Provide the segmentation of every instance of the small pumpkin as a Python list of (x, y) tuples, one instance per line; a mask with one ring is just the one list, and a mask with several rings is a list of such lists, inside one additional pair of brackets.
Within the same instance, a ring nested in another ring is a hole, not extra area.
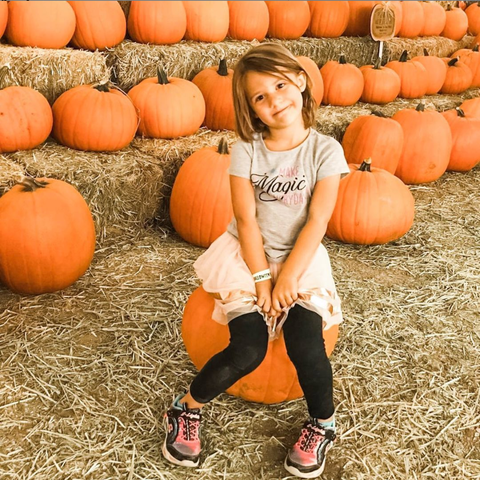
[(370, 158), (360, 164), (349, 164), (350, 173), (340, 181), (337, 201), (331, 218), (328, 224), (326, 234), (329, 238), (347, 243), (368, 245), (383, 244), (397, 239), (404, 235), (411, 228), (414, 218), (414, 202), (413, 195), (405, 184), (399, 179), (385, 170), (370, 166)]
[(440, 4), (436, 2), (426, 1), (422, 1), (421, 4), (424, 11), (424, 25), (419, 35), (422, 36), (439, 36), (444, 29), (446, 21), (446, 13), (444, 8)]
[(443, 59), (447, 66), (446, 78), (440, 90), (441, 93), (450, 94), (454, 94), (461, 93), (468, 89), (472, 85), (473, 77), (471, 69), (463, 62), (459, 60), (459, 56), (451, 59), (447, 58)]
[(347, 162), (355, 164), (360, 164), (367, 158), (371, 158), (371, 165), (376, 168), (381, 168), (393, 174), (395, 173), (403, 148), (404, 138), (403, 130), (399, 123), (387, 117), (380, 112), (375, 111), (370, 115), (362, 115), (355, 118), (348, 126), (342, 140), (342, 144)]
[(269, 23), (269, 13), (268, 8), (264, 1), (254, 1), (228, 1), (229, 15), (229, 24), (228, 37), (238, 40), (244, 40), (251, 41), (255, 39), (259, 41), (263, 41), (268, 31)]
[(71, 185), (60, 180), (41, 178), (25, 178), (0, 198), (0, 281), (14, 292), (25, 294), (40, 294), (64, 289), (74, 283), (88, 268), (92, 260), (95, 247), (95, 226), (88, 206), (78, 191)]
[(312, 94), (317, 105), (320, 105), (323, 97), (324, 89), (323, 79), (319, 69), (317, 65), (311, 58), (304, 56), (296, 56), (297, 59), (305, 70), (310, 78), (312, 83), (311, 88)]
[(480, 97), (476, 97), (478, 98), (469, 99), (464, 101), (460, 106), (460, 107), (467, 117), (473, 117), (480, 118)]
[(197, 86), (190, 81), (175, 77), (168, 77), (162, 69), (158, 69), (157, 77), (147, 78), (131, 89), (128, 94), (139, 113), (140, 121), (138, 128), (138, 133), (146, 137), (170, 139), (193, 134), (199, 129), (205, 119), (205, 101), (201, 92)]
[(310, 23), (307, 32), (308, 36), (320, 38), (335, 38), (341, 36), (347, 27), (349, 18), (349, 1), (308, 1), (308, 5), (310, 10)]
[(454, 53), (451, 57), (459, 57), (459, 60), (466, 64), (470, 69), (472, 73), (472, 78), (471, 87), (480, 87), (480, 58), (479, 45), (475, 45), (472, 49), (461, 49)]
[(404, 1), (402, 4), (402, 24), (398, 34), (399, 37), (412, 38), (419, 36), (423, 29), (425, 21), (424, 15), (424, 10), (420, 1)]
[(18, 46), (27, 46), (51, 49), (57, 49), (65, 47), (71, 39), (75, 31), (76, 21), (74, 12), (71, 6), (65, 1), (10, 1), (8, 4), (8, 21), (6, 31), (6, 36), (10, 44)]
[(441, 113), (446, 119), (450, 126), (452, 137), (452, 148), (449, 162), (447, 166), (447, 171), (452, 171), (465, 172), (470, 170), (480, 163), (480, 150), (477, 145), (480, 145), (480, 118), (466, 116), (462, 109), (458, 108)]
[(418, 56), (413, 58), (412, 61), (421, 63), (425, 67), (427, 74), (427, 88), (425, 94), (430, 95), (438, 93), (443, 85), (444, 84), (447, 72), (447, 67), (443, 59), (436, 56), (430, 56), (427, 50), (424, 48), (424, 56)]
[(268, 36), (273, 38), (284, 39), (297, 39), (305, 33), (310, 23), (310, 10), (307, 1), (265, 1), (269, 11), (269, 21)]
[[(303, 396), (303, 392), (298, 382), (296, 371), (287, 354), (282, 332), (279, 338), (269, 343), (266, 356), (260, 366), (252, 372), (239, 380), (226, 391), (231, 395), (239, 397), (249, 401), (267, 404), (272, 404), (299, 398)], [(222, 325), (212, 319), (214, 300), (201, 286), (192, 293), (185, 306), (182, 323), (182, 337), (188, 354), (196, 368), (200, 370), (212, 356), (226, 348), (229, 342), (229, 330), (227, 325)], [(334, 325), (323, 333), (327, 355), (331, 354), (338, 338), (338, 325)]]
[(2, 37), (5, 31), (7, 23), (8, 17), (8, 6), (7, 2), (1, 1), (0, 2), (0, 38)]
[(400, 78), (394, 70), (380, 65), (380, 61), (377, 61), (375, 65), (369, 65), (361, 66), (360, 69), (364, 79), (364, 86), (360, 100), (364, 102), (376, 104), (385, 104), (395, 100), (400, 92), (401, 83)]
[(446, 170), (450, 156), (452, 144), (452, 137), (449, 125), (445, 118), (437, 111), (425, 109), (423, 104), (419, 104), (415, 109), (404, 109), (397, 112), (392, 118), (401, 124), (404, 134), (404, 147), (395, 173), (405, 184), (418, 184), (431, 182), (438, 179)]
[(113, 47), (124, 40), (126, 32), (126, 20), (122, 9), (119, 3), (115, 1), (68, 1), (69, 5), (73, 8), (76, 19), (76, 28), (71, 43), (76, 47), (93, 51), (96, 50), (104, 50), (107, 48)]
[(468, 28), (468, 18), (466, 13), (461, 8), (453, 7), (449, 4), (446, 11), (446, 21), (444, 29), (441, 33), (441, 36), (454, 40), (458, 41), (462, 39), (467, 32)]
[(54, 103), (52, 107), (54, 121), (52, 135), (60, 143), (74, 149), (88, 151), (115, 151), (126, 147), (133, 139), (137, 130), (138, 120), (136, 110), (130, 98), (118, 89), (111, 87), (108, 83), (91, 85), (80, 85), (64, 92)]
[(197, 151), (187, 158), (179, 170), (173, 186), (170, 202), (170, 217), (174, 228), (181, 237), (188, 242), (198, 246), (207, 247), (225, 231), (233, 216), (228, 170), (230, 163), (230, 156), (227, 141), (222, 139), (217, 147), (206, 147)]
[(220, 0), (214, 1), (182, 1), (185, 8), (187, 22), (186, 27), (185, 39), (190, 40), (214, 43), (224, 40), (228, 32), (229, 26), (229, 9), (227, 1)]
[(347, 26), (343, 34), (345, 36), (366, 36), (370, 35), (370, 17), (376, 2), (372, 1), (349, 1), (349, 17)]
[(428, 83), (428, 76), (427, 71), (424, 66), (420, 63), (412, 60), (408, 60), (408, 51), (404, 49), (398, 61), (390, 61), (385, 66), (395, 71), (400, 78), (401, 84), (398, 96), (401, 98), (419, 98), (426, 94)]
[(27, 86), (11, 86), (0, 90), (0, 153), (17, 151), (18, 150), (26, 150), (34, 148), (46, 140), (52, 130), (53, 120), (52, 110), (46, 98), (39, 92)]
[(206, 109), (204, 125), (211, 130), (235, 130), (235, 116), (233, 102), (232, 84), (233, 74), (233, 70), (227, 67), (226, 59), (221, 59), (218, 67), (208, 67), (197, 74), (192, 81), (201, 91), (205, 101)]
[(320, 72), (322, 76), (324, 85), (324, 93), (322, 103), (328, 105), (347, 106), (355, 104), (360, 98), (362, 94), (364, 86), (364, 82), (363, 75), (359, 68), (354, 65), (347, 62), (344, 55), (341, 55), (338, 61), (331, 60), (321, 67)]
[(168, 44), (172, 44), (180, 42), (186, 33), (187, 19), (183, 2), (173, 1), (137, 1), (135, 0), (130, 2), (130, 6), (127, 25), (129, 34), (132, 40), (141, 43), (149, 43), (157, 45)]

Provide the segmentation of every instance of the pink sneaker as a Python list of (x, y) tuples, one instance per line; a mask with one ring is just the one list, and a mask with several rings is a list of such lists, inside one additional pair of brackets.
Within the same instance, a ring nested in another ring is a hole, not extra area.
[(189, 409), (185, 403), (179, 406), (178, 401), (184, 395), (179, 395), (175, 400), (172, 406), (164, 415), (164, 422), (166, 430), (166, 437), (162, 447), (163, 456), (169, 461), (175, 464), (187, 467), (198, 467), (199, 461), (201, 451), (200, 430), (201, 414), (200, 409)]
[(298, 440), (289, 452), (285, 460), (284, 466), (287, 471), (293, 475), (302, 478), (317, 478), (324, 470), (327, 451), (331, 448), (336, 437), (334, 430), (321, 428), (315, 419), (311, 419), (305, 422)]

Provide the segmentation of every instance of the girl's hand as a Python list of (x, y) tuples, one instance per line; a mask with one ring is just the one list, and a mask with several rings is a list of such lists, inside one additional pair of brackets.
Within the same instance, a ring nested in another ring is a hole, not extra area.
[(279, 312), (284, 308), (290, 307), (298, 298), (298, 282), (296, 278), (292, 276), (283, 276), (280, 274), (272, 293), (272, 309), (273, 309)]
[(256, 304), (261, 308), (263, 312), (273, 317), (276, 313), (275, 311), (272, 315), (272, 284), (271, 280), (264, 280), (266, 281), (259, 282), (255, 284), (256, 290), (257, 300)]

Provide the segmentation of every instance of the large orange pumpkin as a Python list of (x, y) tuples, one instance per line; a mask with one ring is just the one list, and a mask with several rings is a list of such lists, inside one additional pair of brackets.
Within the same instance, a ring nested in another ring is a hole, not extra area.
[(40, 93), (30, 87), (22, 86), (12, 86), (4, 89), (0, 90), (0, 152), (12, 152), (18, 150), (26, 150), (34, 148), (47, 139), (52, 129), (53, 119), (51, 107), (45, 97)]
[(349, 1), (308, 1), (311, 19), (307, 32), (309, 36), (320, 38), (335, 38), (341, 36), (347, 27), (349, 19)]
[(432, 110), (425, 110), (423, 104), (419, 104), (416, 109), (404, 109), (397, 112), (392, 118), (400, 123), (404, 132), (404, 147), (395, 173), (405, 184), (417, 184), (430, 182), (438, 179), (446, 170), (450, 156), (452, 144), (452, 135), (447, 121), (439, 112)]
[(175, 229), (183, 239), (190, 243), (198, 246), (207, 247), (225, 231), (233, 216), (228, 170), (230, 163), (230, 156), (226, 140), (222, 139), (218, 147), (206, 147), (197, 151), (187, 158), (181, 167), (175, 179), (170, 200), (170, 218)]
[(169, 77), (159, 68), (157, 77), (147, 78), (131, 89), (128, 94), (139, 113), (140, 121), (138, 128), (138, 133), (146, 137), (163, 138), (169, 139), (193, 134), (201, 127), (205, 117), (205, 101), (201, 92), (197, 86), (190, 81), (181, 78)]
[(388, 103), (396, 99), (400, 91), (401, 83), (400, 78), (396, 72), (389, 68), (380, 66), (379, 60), (375, 65), (366, 65), (359, 67), (364, 79), (364, 86), (360, 100), (367, 103), (382, 104)]
[(464, 62), (459, 60), (459, 56), (451, 59), (447, 58), (443, 59), (447, 66), (447, 70), (445, 80), (440, 91), (441, 93), (450, 94), (454, 94), (461, 93), (468, 89), (472, 85), (473, 77), (472, 70)]
[(348, 36), (366, 36), (370, 34), (370, 17), (376, 1), (349, 1), (349, 18), (348, 23), (343, 35)]
[(120, 4), (116, 1), (67, 1), (75, 12), (76, 20), (76, 28), (71, 43), (76, 47), (82, 48), (93, 51), (97, 49), (102, 50), (117, 45), (125, 38), (126, 30), (126, 19)]
[(201, 91), (205, 101), (206, 109), (204, 125), (212, 130), (235, 130), (235, 118), (232, 88), (233, 70), (227, 67), (226, 59), (221, 59), (219, 66), (209, 67), (198, 73), (192, 80), (192, 81)]
[(468, 6), (465, 10), (468, 20), (468, 32), (472, 35), (478, 35), (480, 32), (480, 3), (476, 2)]
[[(303, 393), (298, 381), (296, 371), (288, 356), (282, 333), (279, 338), (269, 343), (266, 356), (258, 368), (235, 383), (226, 393), (240, 397), (248, 401), (270, 404), (296, 399), (302, 397)], [(212, 356), (226, 348), (229, 342), (229, 328), (211, 319), (214, 307), (214, 299), (200, 286), (191, 295), (185, 306), (182, 324), (182, 336), (187, 351), (195, 367), (200, 370)], [(327, 355), (331, 355), (338, 337), (338, 325), (334, 325), (329, 329), (324, 331), (324, 338)]]
[(268, 36), (280, 39), (297, 39), (305, 33), (310, 23), (310, 10), (307, 1), (265, 1), (269, 11), (269, 20)]
[(409, 38), (413, 38), (419, 35), (422, 31), (424, 27), (424, 11), (420, 1), (404, 1), (402, 4), (402, 24), (398, 34), (399, 37)]
[(324, 89), (323, 79), (321, 75), (320, 71), (317, 65), (311, 58), (304, 56), (296, 56), (297, 59), (301, 65), (305, 70), (310, 78), (312, 84), (311, 89), (313, 97), (317, 105), (320, 105), (323, 97)]
[(460, 107), (467, 117), (473, 117), (480, 118), (480, 97), (476, 97), (478, 98), (474, 98), (466, 100), (460, 105)]
[(438, 93), (443, 85), (444, 84), (447, 72), (447, 68), (443, 59), (436, 56), (430, 56), (425, 48), (424, 50), (424, 56), (418, 56), (413, 58), (412, 61), (421, 63), (424, 67), (427, 73), (427, 88), (425, 94), (429, 95)]
[(15, 292), (25, 294), (40, 294), (60, 290), (71, 285), (86, 271), (93, 257), (95, 245), (95, 232), (94, 223), (89, 209), (84, 199), (74, 187), (67, 183), (59, 180), (26, 178), (0, 198), (0, 280), (9, 288)]
[(75, 31), (75, 27), (76, 23), (75, 14), (71, 6), (65, 1), (10, 1), (8, 4), (9, 13), (6, 34), (8, 41), (14, 45), (21, 46), (27, 46), (51, 49), (57, 49), (65, 47), (71, 39)]
[(268, 31), (269, 21), (269, 11), (264, 1), (254, 1), (228, 1), (229, 13), (229, 25), (228, 36), (234, 39), (251, 41), (255, 39), (259, 41), (263, 41)]
[(448, 5), (446, 12), (446, 21), (444, 29), (441, 33), (441, 35), (447, 38), (458, 41), (462, 39), (467, 32), (468, 28), (468, 18), (466, 14), (462, 9)]
[(404, 235), (412, 226), (414, 217), (414, 199), (408, 187), (399, 179), (385, 170), (370, 167), (370, 158), (360, 164), (349, 164), (351, 172), (345, 177), (340, 182), (337, 200), (332, 216), (328, 224), (326, 234), (329, 238), (347, 243), (372, 245), (373, 244), (383, 244), (397, 239)]
[(2, 37), (5, 31), (7, 23), (8, 17), (8, 6), (7, 2), (1, 1), (0, 4), (0, 38)]
[(364, 115), (356, 117), (349, 125), (346, 130), (342, 140), (342, 144), (347, 162), (355, 164), (361, 164), (365, 159), (370, 158), (372, 167), (381, 168), (393, 174), (395, 173), (403, 148), (404, 136), (403, 131), (399, 123), (389, 118), (385, 117), (382, 113), (373, 111), (371, 115)]
[(390, 61), (385, 66), (395, 71), (400, 78), (401, 84), (398, 96), (401, 98), (418, 98), (426, 94), (428, 83), (428, 76), (425, 67), (420, 63), (412, 60), (408, 60), (408, 52), (404, 49), (398, 61)]
[(480, 87), (480, 58), (479, 45), (475, 45), (472, 49), (463, 49), (459, 50), (452, 55), (452, 57), (459, 57), (459, 59), (469, 67), (472, 73), (472, 78), (471, 87), (475, 88)]
[(185, 39), (206, 42), (218, 42), (224, 40), (228, 32), (229, 26), (229, 10), (227, 1), (206, 1), (202, 0), (200, 1), (183, 1), (186, 13), (187, 23)]
[(421, 3), (424, 13), (424, 24), (419, 36), (439, 36), (443, 30), (445, 26), (446, 20), (446, 13), (444, 8), (437, 2), (423, 1)]
[(131, 3), (128, 16), (128, 31), (131, 38), (135, 41), (141, 43), (164, 44), (173, 44), (181, 41), (186, 32), (187, 20), (186, 14), (183, 2), (179, 1), (134, 1), (129, 2)]
[(54, 103), (52, 108), (54, 120), (52, 133), (55, 139), (62, 144), (75, 149), (89, 151), (112, 151), (119, 150), (127, 146), (133, 139), (137, 130), (138, 118), (134, 105), (127, 95), (115, 88), (109, 88), (108, 84), (101, 85), (80, 85), (64, 92)]

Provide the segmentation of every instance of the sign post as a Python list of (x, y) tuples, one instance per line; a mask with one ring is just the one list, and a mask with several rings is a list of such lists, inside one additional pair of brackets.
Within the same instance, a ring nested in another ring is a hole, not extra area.
[(373, 8), (370, 20), (370, 33), (373, 40), (379, 42), (378, 65), (381, 65), (381, 63), (383, 52), (383, 42), (391, 39), (394, 37), (396, 24), (395, 11), (390, 5), (388, 1), (377, 5)]

